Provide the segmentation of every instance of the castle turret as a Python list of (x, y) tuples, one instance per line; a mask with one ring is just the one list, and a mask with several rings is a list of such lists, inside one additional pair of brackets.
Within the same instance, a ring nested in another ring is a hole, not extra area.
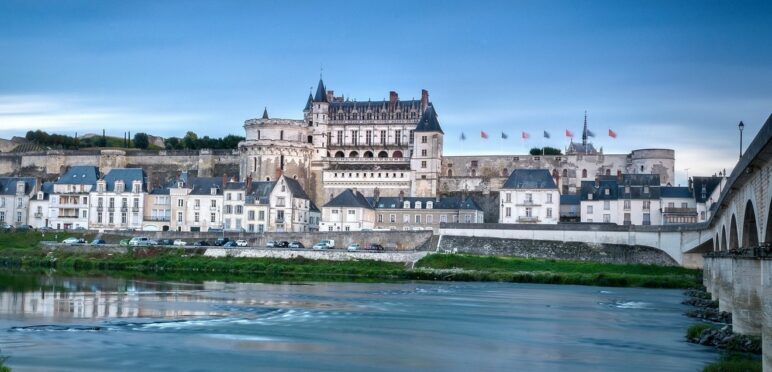
[(310, 95), (307, 103), (307, 107), (310, 105), (307, 115), (307, 121), (312, 128), (313, 136), (313, 145), (315, 150), (313, 154), (313, 160), (320, 160), (327, 156), (327, 146), (329, 134), (327, 129), (329, 110), (329, 101), (327, 91), (321, 78), (320, 78), (315, 95), (311, 99)]
[(414, 132), (415, 139), (413, 144), (414, 148), (413, 155), (411, 158), (411, 168), (415, 173), (415, 180), (413, 183), (412, 195), (422, 197), (432, 197), (437, 194), (439, 185), (439, 176), (441, 169), (441, 164), (444, 132), (441, 129), (436, 112), (430, 103), (423, 112)]

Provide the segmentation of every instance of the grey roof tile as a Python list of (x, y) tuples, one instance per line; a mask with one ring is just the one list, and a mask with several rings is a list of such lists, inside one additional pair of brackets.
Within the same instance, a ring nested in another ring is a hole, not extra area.
[(351, 189), (346, 189), (336, 196), (323, 206), (326, 207), (341, 207), (362, 208), (373, 209), (373, 208), (366, 198), (359, 192)]
[(517, 169), (512, 171), (508, 179), (502, 187), (502, 189), (558, 189), (549, 171), (545, 169)]
[(74, 184), (95, 185), (98, 178), (98, 169), (94, 166), (72, 166), (54, 183), (59, 184)]

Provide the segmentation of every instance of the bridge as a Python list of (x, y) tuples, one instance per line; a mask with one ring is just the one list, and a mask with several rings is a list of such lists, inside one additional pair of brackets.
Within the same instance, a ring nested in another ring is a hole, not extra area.
[(727, 178), (717, 201), (712, 207), (708, 220), (700, 224), (653, 226), (621, 226), (601, 224), (553, 225), (443, 224), (439, 230), (441, 246), (443, 236), (457, 236), (592, 243), (651, 247), (663, 251), (678, 264), (691, 267), (702, 267), (704, 284), (714, 299), (718, 301), (720, 310), (732, 313), (733, 329), (736, 333), (762, 336), (764, 371), (772, 371), (772, 193), (769, 188), (772, 177), (772, 116), (771, 114)]

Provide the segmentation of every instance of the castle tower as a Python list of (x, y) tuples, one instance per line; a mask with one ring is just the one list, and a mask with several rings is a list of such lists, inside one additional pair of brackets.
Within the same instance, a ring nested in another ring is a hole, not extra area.
[(433, 105), (429, 104), (423, 112), (414, 132), (415, 137), (413, 155), (411, 158), (411, 169), (415, 175), (411, 195), (421, 197), (433, 197), (437, 195), (439, 184), (439, 177), (441, 170), (441, 164), (444, 133), (441, 128), (435, 111)]
[(306, 189), (312, 199), (318, 201), (323, 193), (323, 184), (322, 173), (326, 166), (325, 159), (329, 159), (328, 146), (330, 133), (328, 129), (329, 119), (329, 110), (330, 100), (325, 86), (320, 76), (316, 91), (314, 96), (309, 95), (304, 111), (305, 121), (309, 127), (309, 131), (313, 148), (311, 158), (309, 181), (307, 184)]

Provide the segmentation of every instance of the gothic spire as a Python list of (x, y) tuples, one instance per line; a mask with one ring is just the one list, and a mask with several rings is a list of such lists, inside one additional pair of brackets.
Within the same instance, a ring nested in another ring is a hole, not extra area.
[(587, 121), (587, 111), (585, 110), (584, 120), (584, 124), (582, 136), (582, 143), (586, 148), (588, 136)]
[(267, 111), (267, 107), (265, 107), (264, 110), (262, 117), (262, 119), (269, 119), (269, 117)]

